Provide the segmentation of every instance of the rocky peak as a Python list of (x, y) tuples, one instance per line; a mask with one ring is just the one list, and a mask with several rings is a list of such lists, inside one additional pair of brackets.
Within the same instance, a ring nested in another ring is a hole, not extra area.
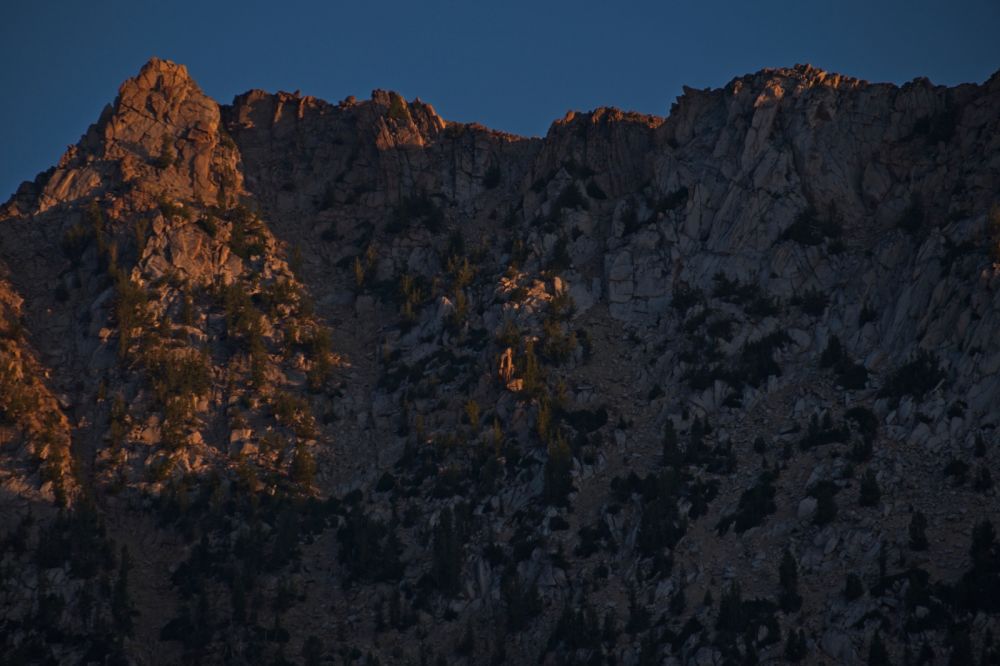
[(153, 92), (160, 92), (168, 97), (177, 96), (192, 88), (197, 90), (198, 86), (189, 75), (186, 66), (153, 56), (141, 67), (139, 73), (134, 77), (125, 81), (119, 89), (119, 95), (124, 98), (128, 96), (129, 90)]
[(863, 80), (826, 71), (808, 64), (798, 64), (789, 68), (765, 68), (757, 72), (733, 79), (724, 89), (732, 94), (738, 94), (742, 88), (747, 86), (752, 90), (758, 90), (779, 85), (787, 92), (801, 92), (819, 86), (842, 90), (871, 85)]
[(152, 57), (136, 76), (124, 82), (114, 103), (106, 107), (97, 123), (91, 126), (78, 144), (69, 148), (56, 169), (39, 177), (31, 187), (23, 187), (18, 202), (21, 212), (39, 213), (62, 204), (73, 204), (123, 186), (145, 194), (141, 199), (148, 205), (159, 196), (212, 202), (235, 196), (241, 186), (241, 177), (236, 168), (238, 154), (232, 141), (220, 132), (220, 110), (218, 104), (204, 93), (189, 75), (186, 66)]
[(122, 160), (124, 181), (147, 177), (166, 183), (166, 191), (173, 195), (213, 201), (217, 198), (220, 188), (224, 188), (222, 168), (233, 161), (235, 153), (220, 134), (220, 111), (217, 103), (205, 95), (188, 74), (186, 67), (154, 57), (144, 66), (136, 77), (127, 81), (121, 86), (112, 115), (103, 131), (106, 157)]
[(112, 153), (120, 151), (136, 152), (143, 151), (152, 159), (160, 156), (162, 137), (167, 136), (176, 140), (210, 134), (218, 125), (218, 105), (204, 94), (188, 74), (186, 67), (164, 60), (153, 58), (143, 66), (138, 74), (121, 85), (110, 116), (101, 128), (107, 150)]

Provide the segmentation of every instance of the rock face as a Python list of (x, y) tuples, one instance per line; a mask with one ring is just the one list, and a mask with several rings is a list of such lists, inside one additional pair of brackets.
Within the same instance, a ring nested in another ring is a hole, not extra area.
[(990, 521), (997, 512), (1000, 292), (1000, 74), (979, 86), (875, 85), (802, 66), (748, 74), (717, 90), (686, 90), (665, 119), (608, 109), (566, 114), (539, 140), (442, 120), (430, 105), (384, 91), (334, 104), (293, 94), (250, 91), (223, 107), (203, 94), (180, 64), (151, 60), (56, 167), (23, 186), (0, 210), (0, 399), (3, 662), (258, 662), (355, 660), (414, 663), (459, 657), (471, 663), (738, 663), (757, 660), (852, 663), (862, 658), (999, 660), (1000, 556)]

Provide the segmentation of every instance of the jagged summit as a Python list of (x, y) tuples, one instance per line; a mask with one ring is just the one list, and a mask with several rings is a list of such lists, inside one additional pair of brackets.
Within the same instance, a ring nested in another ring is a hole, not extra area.
[(172, 61), (153, 56), (141, 67), (136, 77), (129, 79), (120, 86), (119, 94), (124, 96), (126, 88), (130, 86), (151, 91), (164, 91), (168, 93), (172, 90), (176, 91), (185, 88), (198, 87), (190, 76), (186, 66)]
[(732, 87), (736, 81), (755, 82), (759, 84), (772, 79), (785, 79), (797, 82), (795, 87), (806, 88), (820, 85), (836, 89), (848, 89), (872, 85), (868, 81), (821, 69), (810, 64), (797, 64), (791, 67), (764, 68), (757, 72), (744, 75), (735, 79), (725, 87)]
[[(137, 75), (123, 82), (114, 104), (107, 107), (98, 122), (62, 157), (57, 170), (103, 161), (98, 178), (108, 180), (108, 169), (121, 168), (124, 181), (137, 178), (138, 161), (156, 161), (164, 151), (166, 138), (172, 137), (181, 153), (177, 164), (188, 164), (194, 172), (185, 188), (192, 196), (210, 198), (218, 186), (208, 174), (214, 159), (212, 145), (219, 126), (219, 105), (204, 94), (183, 64), (153, 57), (141, 67)], [(872, 86), (863, 80), (828, 72), (805, 63), (791, 67), (767, 68), (732, 79), (724, 88), (702, 90), (686, 87), (667, 115), (662, 117), (602, 107), (586, 113), (571, 112), (551, 124), (550, 133), (583, 117), (593, 124), (609, 122), (641, 122), (655, 129), (671, 118), (664, 133), (675, 142), (677, 127), (686, 124), (686, 108), (701, 114), (707, 101), (733, 97), (752, 100), (754, 106), (787, 94), (795, 97), (807, 94), (813, 88), (845, 92)], [(395, 92), (374, 89), (369, 102), (332, 105), (317, 98), (284, 92), (273, 94), (255, 89), (236, 97), (230, 107), (238, 116), (242, 109), (273, 97), (276, 103), (271, 111), (277, 119), (288, 106), (300, 119), (306, 108), (323, 108), (326, 114), (338, 108), (358, 113), (371, 106), (374, 115), (394, 119), (395, 125), (386, 128), (385, 143), (408, 142), (418, 146), (431, 141), (449, 125), (459, 132), (464, 127), (492, 131), (477, 124), (467, 125), (443, 120), (432, 107), (418, 99), (409, 103)], [(94, 176), (92, 170), (83, 175), (83, 182), (66, 182), (51, 170), (39, 175), (35, 182), (25, 182), (7, 205), (25, 211), (36, 205), (41, 211), (59, 200), (76, 200), (87, 193)], [(504, 132), (493, 132), (514, 141), (524, 138)], [(878, 84), (882, 89), (897, 90), (892, 84)]]

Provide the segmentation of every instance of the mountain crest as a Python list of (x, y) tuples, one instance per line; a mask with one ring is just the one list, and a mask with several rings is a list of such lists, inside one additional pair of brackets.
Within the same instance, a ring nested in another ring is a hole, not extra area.
[(186, 66), (153, 56), (141, 68), (137, 75), (123, 83), (119, 91), (122, 95), (126, 87), (132, 85), (138, 88), (167, 92), (193, 86), (197, 87), (190, 75)]

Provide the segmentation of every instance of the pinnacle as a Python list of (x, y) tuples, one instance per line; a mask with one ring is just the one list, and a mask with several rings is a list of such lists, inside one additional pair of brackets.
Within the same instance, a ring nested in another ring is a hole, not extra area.
[(123, 89), (131, 83), (140, 90), (161, 90), (165, 92), (174, 89), (197, 86), (189, 74), (186, 66), (153, 56), (143, 65), (137, 75), (123, 84)]
[(172, 73), (189, 78), (188, 72), (186, 66), (172, 61), (160, 58), (156, 56), (152, 56), (143, 66), (140, 70), (140, 75), (147, 72), (168, 73)]

